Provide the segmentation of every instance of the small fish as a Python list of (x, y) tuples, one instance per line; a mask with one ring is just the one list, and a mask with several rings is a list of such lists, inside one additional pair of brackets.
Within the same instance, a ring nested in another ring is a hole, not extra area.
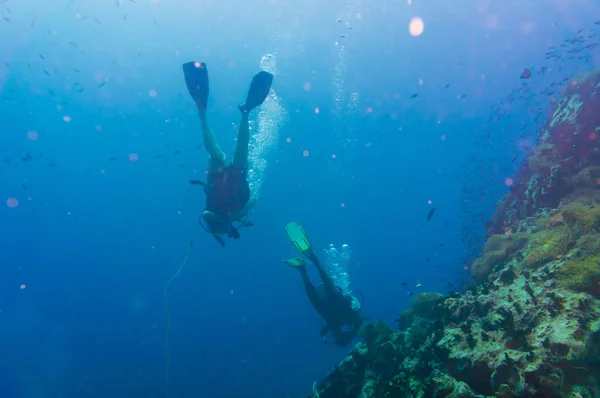
[(101, 88), (105, 86), (106, 82), (103, 82), (99, 84), (98, 87), (99, 88)]
[(525, 70), (524, 68), (520, 76), (520, 79), (529, 79), (532, 75), (532, 73), (530, 69), (526, 68)]
[(9, 18), (3, 17), (3, 18), (6, 22), (10, 22), (11, 20)]
[(409, 284), (405, 282), (403, 282), (402, 281), (401, 286), (406, 286)]
[(419, 95), (416, 93), (414, 94), (412, 94), (410, 98), (411, 99), (413, 99), (417, 97)]
[(20, 159), (24, 162), (27, 162), (31, 160), (32, 158), (32, 156), (28, 153), (27, 153)]
[(5, 66), (9, 69), (10, 69), (10, 64), (7, 62), (5, 62)]
[(98, 19), (94, 17), (93, 19), (99, 24), (102, 24), (102, 22)]
[(450, 84), (446, 84), (444, 88), (446, 89), (450, 87)]
[(152, 19), (154, 20), (154, 24), (157, 26), (158, 26), (158, 22), (157, 22), (156, 18)]
[(86, 89), (84, 88), (80, 88), (82, 89), (78, 90), (78, 93), (80, 93), (84, 91)]
[(109, 157), (109, 161), (113, 162), (117, 159), (115, 157), (111, 157), (110, 159)]
[(436, 208), (434, 207), (432, 207), (429, 211), (427, 215), (426, 220), (429, 221), (431, 220), (435, 212)]
[(46, 75), (50, 76), (49, 72), (45, 69), (43, 69), (43, 71)]
[(31, 29), (32, 28), (34, 27), (36, 22), (36, 18), (34, 18), (30, 25)]
[(52, 97), (55, 97), (55, 93), (52, 89), (48, 88), (47, 89), (47, 90)]
[(80, 72), (80, 70), (75, 68), (72, 68), (71, 70), (78, 73)]
[(38, 53), (39, 57), (43, 60), (45, 60), (45, 57), (40, 53)]
[(21, 186), (23, 189), (27, 189), (27, 186), (23, 183), (22, 182)]

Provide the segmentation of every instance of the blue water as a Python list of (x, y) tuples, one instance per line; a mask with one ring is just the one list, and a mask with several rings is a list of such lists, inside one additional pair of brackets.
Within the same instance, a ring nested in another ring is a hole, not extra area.
[[(494, 205), (507, 188), (503, 181), (514, 171), (513, 157), (522, 133), (499, 122), (492, 125), (492, 136), (482, 134), (489, 111), (520, 85), (521, 69), (544, 65), (545, 49), (592, 26), (600, 8), (593, 0), (503, 1), (392, 1), (165, 1), (3, 0), (1, 5), (0, 36), (0, 194), (0, 226), (0, 396), (20, 398), (73, 397), (224, 397), (275, 398), (310, 394), (312, 382), (323, 378), (349, 350), (324, 343), (319, 333), (322, 323), (305, 296), (299, 276), (280, 261), (295, 254), (282, 229), (289, 221), (300, 221), (318, 250), (347, 243), (353, 252), (346, 266), (351, 290), (362, 292), (366, 316), (392, 322), (419, 291), (450, 291), (469, 278), (462, 265), (477, 249), (466, 233), (480, 240)], [(254, 226), (223, 248), (197, 224), (205, 201), (201, 190), (187, 181), (202, 176), (207, 163), (198, 120), (181, 74), (181, 64), (194, 59), (208, 63), (211, 82), (210, 119), (224, 151), (233, 152), (239, 115), (236, 105), (243, 100), (249, 81), (268, 53), (277, 64), (273, 88), (282, 114), (264, 113), (262, 117), (274, 124), (273, 139), (261, 154), (265, 162), (259, 200), (251, 215)], [(169, 288), (171, 366), (166, 387), (165, 284), (178, 269), (193, 238), (188, 262)], [(598, 65), (598, 58), (570, 61), (552, 80)], [(423, 34), (415, 38), (407, 32), (410, 19), (417, 16), (425, 22)], [(508, 109), (516, 125), (532, 118), (526, 106)], [(465, 205), (467, 185), (474, 185), (481, 200)], [(437, 210), (429, 223), (425, 218), (432, 206)], [(536, 137), (535, 125), (525, 136)]]

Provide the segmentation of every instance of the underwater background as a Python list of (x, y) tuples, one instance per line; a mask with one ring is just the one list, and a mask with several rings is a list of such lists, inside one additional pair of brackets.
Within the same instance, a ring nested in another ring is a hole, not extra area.
[[(297, 274), (280, 261), (295, 254), (282, 229), (289, 221), (300, 221), (336, 276), (363, 297), (366, 316), (393, 323), (415, 293), (461, 291), (471, 282), (470, 263), (479, 253), (495, 203), (507, 192), (516, 167), (539, 134), (539, 117), (550, 109), (548, 86), (600, 64), (598, 48), (583, 46), (570, 57), (547, 59), (547, 48), (573, 38), (586, 28), (598, 43), (600, 4), (591, 0), (502, 1), (478, 0), (327, 1), (55, 0), (1, 0), (0, 7), (0, 265), (0, 396), (20, 398), (71, 397), (299, 397), (311, 394), (313, 381), (321, 381), (349, 350), (325, 343), (319, 335), (321, 321), (308, 302)], [(210, 119), (222, 147), (229, 155), (235, 146), (238, 112), (253, 74), (263, 69), (275, 74), (272, 93), (252, 121), (250, 183), (259, 200), (251, 215), (253, 227), (241, 231), (242, 237), (222, 247), (197, 224), (205, 203), (202, 189), (187, 182), (203, 175), (208, 157), (201, 143), (200, 123), (185, 86), (180, 64), (195, 60), (207, 62), (211, 80)], [(509, 96), (522, 86), (524, 68), (534, 73), (528, 82), (538, 96), (530, 102), (512, 104)], [(192, 240), (186, 265), (164, 294), (167, 281), (179, 270)]]

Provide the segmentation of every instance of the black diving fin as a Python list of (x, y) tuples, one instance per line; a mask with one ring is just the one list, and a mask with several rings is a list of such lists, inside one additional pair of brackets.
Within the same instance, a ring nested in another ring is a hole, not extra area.
[(209, 92), (209, 81), (207, 67), (205, 63), (201, 62), (188, 62), (182, 65), (184, 76), (188, 91), (198, 106), (203, 109), (206, 109)]
[(269, 93), (273, 79), (273, 75), (265, 71), (261, 71), (254, 76), (251, 82), (245, 103), (239, 105), (239, 109), (243, 112), (249, 112), (253, 109), (261, 105), (265, 100)]

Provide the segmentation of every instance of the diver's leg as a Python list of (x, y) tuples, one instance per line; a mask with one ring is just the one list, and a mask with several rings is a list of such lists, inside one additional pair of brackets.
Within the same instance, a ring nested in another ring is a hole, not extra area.
[(309, 277), (306, 267), (302, 266), (297, 268), (301, 274), (306, 293), (311, 303), (317, 312), (320, 314), (323, 306), (323, 301)]
[(249, 135), (249, 121), (248, 112), (242, 112), (240, 124), (237, 139), (236, 149), (235, 150), (232, 163), (234, 166), (238, 167), (243, 170), (247, 169), (248, 163), (248, 157)]
[(225, 154), (220, 148), (216, 139), (214, 132), (208, 122), (206, 115), (206, 111), (199, 108), (199, 115), (201, 122), (202, 129), (203, 143), (209, 155), (210, 159), (210, 168), (214, 170), (225, 167)]
[(317, 257), (312, 261), (316, 267), (320, 277), (324, 285), (326, 294), (331, 295), (338, 294), (337, 289), (331, 277), (327, 273), (321, 264)]

